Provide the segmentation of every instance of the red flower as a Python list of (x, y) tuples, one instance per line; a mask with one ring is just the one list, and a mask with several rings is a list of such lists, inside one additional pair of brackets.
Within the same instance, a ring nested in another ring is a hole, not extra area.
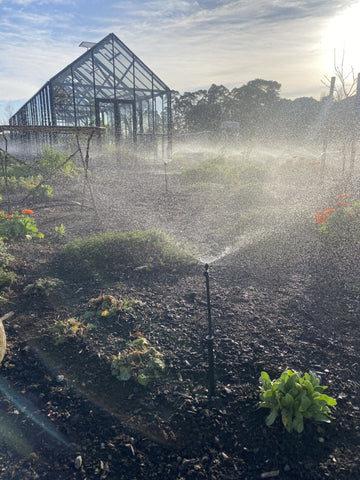
[(331, 206), (327, 208), (324, 212), (328, 214), (331, 213), (333, 213), (335, 211), (333, 207)]
[(328, 216), (326, 212), (322, 211), (318, 211), (315, 215), (315, 222), (319, 224), (322, 224), (327, 222), (328, 220)]

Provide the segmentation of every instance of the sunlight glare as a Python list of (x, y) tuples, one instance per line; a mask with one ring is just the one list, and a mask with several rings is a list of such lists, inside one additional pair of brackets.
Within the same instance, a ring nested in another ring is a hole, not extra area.
[(348, 74), (353, 66), (355, 75), (360, 71), (360, 18), (360, 2), (356, 2), (339, 15), (332, 19), (325, 32), (323, 40), (324, 58), (324, 68), (329, 74), (334, 74), (334, 51), (336, 56), (336, 64), (340, 66), (344, 53), (344, 73)]

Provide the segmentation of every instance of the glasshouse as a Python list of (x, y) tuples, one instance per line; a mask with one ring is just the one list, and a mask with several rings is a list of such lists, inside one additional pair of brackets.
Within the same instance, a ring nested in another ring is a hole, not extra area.
[(9, 124), (14, 127), (24, 126), (61, 127), (105, 127), (103, 141), (117, 146), (126, 145), (150, 146), (159, 145), (163, 150), (171, 148), (171, 95), (170, 90), (124, 43), (111, 33), (98, 43), (82, 42), (81, 46), (88, 50), (76, 60), (52, 78), (11, 117)]

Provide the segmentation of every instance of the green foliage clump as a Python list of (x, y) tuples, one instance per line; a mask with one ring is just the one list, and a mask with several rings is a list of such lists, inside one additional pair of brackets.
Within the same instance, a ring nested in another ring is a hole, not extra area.
[(264, 165), (242, 160), (237, 161), (233, 159), (229, 159), (222, 157), (216, 157), (204, 161), (199, 165), (185, 170), (182, 174), (182, 178), (184, 181), (197, 183), (202, 182), (226, 183), (239, 184), (237, 183), (246, 184), (260, 182), (264, 180), (266, 172)]
[[(7, 252), (8, 248), (5, 244), (2, 238), (0, 238), (0, 290), (11, 285), (15, 278), (15, 273), (11, 271), (6, 268), (16, 259), (12, 255)], [(0, 306), (2, 302), (2, 297), (0, 297)]]
[(36, 238), (40, 239), (45, 237), (41, 232), (39, 232), (35, 222), (29, 215), (34, 213), (30, 210), (24, 210), (20, 213), (17, 212), (11, 215), (0, 214), (0, 236), (9, 240), (14, 239), (31, 239)]
[(86, 325), (81, 321), (75, 318), (69, 318), (69, 319), (57, 322), (49, 328), (50, 332), (54, 335), (54, 341), (56, 345), (64, 343), (66, 339), (73, 338), (79, 339), (86, 334), (86, 332), (92, 328), (92, 325)]
[[(146, 231), (118, 232), (111, 232), (73, 241), (67, 244), (60, 254), (60, 262), (64, 271), (82, 278), (91, 276), (102, 279), (113, 279), (125, 271), (129, 271), (139, 268), (145, 271), (156, 271), (167, 268), (173, 271), (185, 271), (195, 264), (194, 258), (178, 246), (175, 240), (159, 230), (148, 230)], [(76, 271), (73, 270), (76, 264)]]
[(64, 236), (65, 236), (66, 230), (65, 226), (62, 224), (59, 226), (55, 226), (54, 231), (55, 229), (55, 234), (57, 239), (59, 239)]
[(64, 287), (64, 283), (60, 279), (56, 278), (47, 277), (45, 278), (41, 278), (37, 279), (34, 283), (27, 285), (24, 289), (24, 294), (34, 297), (48, 297), (56, 291)]
[(335, 206), (330, 206), (323, 211), (318, 211), (315, 215), (315, 221), (317, 224), (317, 228), (320, 233), (326, 235), (327, 238), (332, 241), (346, 241), (351, 243), (352, 241), (359, 242), (360, 234), (360, 202), (357, 200), (350, 200), (348, 194), (344, 193), (338, 196)]
[(47, 184), (39, 183), (41, 184), (32, 183), (34, 184), (27, 184), (26, 188), (28, 189), (26, 190), (30, 197), (34, 200), (43, 200), (47, 198), (51, 198), (53, 195), (53, 190), (51, 186)]
[(91, 298), (88, 303), (90, 309), (86, 313), (86, 319), (93, 318), (99, 318), (110, 319), (119, 318), (126, 314), (131, 313), (138, 308), (145, 304), (138, 300), (130, 298), (131, 299), (123, 298), (120, 299), (108, 294), (102, 294), (95, 298)]
[(111, 367), (112, 374), (121, 381), (127, 381), (132, 378), (142, 385), (145, 386), (154, 379), (160, 378), (163, 376), (165, 369), (165, 364), (163, 360), (163, 354), (150, 345), (147, 339), (141, 337), (128, 343), (127, 348), (115, 358), (113, 360)]
[[(30, 175), (36, 177), (38, 182), (42, 179), (51, 177), (74, 178), (78, 174), (80, 170), (70, 158), (68, 161), (69, 155), (49, 147), (45, 147), (42, 156), (36, 159), (32, 162), (27, 162), (24, 164), (17, 163), (12, 165), (8, 168), (8, 174), (17, 178), (22, 177), (26, 178)], [(30, 184), (31, 180), (27, 183)]]
[(8, 248), (1, 237), (0, 238), (0, 268), (5, 268), (9, 266), (15, 259), (14, 256), (8, 253)]
[(307, 373), (303, 376), (294, 371), (286, 370), (279, 378), (272, 381), (266, 372), (261, 372), (261, 376), (260, 407), (270, 408), (271, 412), (266, 419), (266, 425), (271, 426), (279, 415), (281, 414), (282, 422), (288, 432), (294, 431), (301, 433), (304, 428), (304, 419), (312, 419), (316, 421), (330, 422), (331, 416), (330, 406), (335, 406), (337, 403), (335, 399), (322, 393), (327, 387), (321, 386), (318, 378), (314, 372)]

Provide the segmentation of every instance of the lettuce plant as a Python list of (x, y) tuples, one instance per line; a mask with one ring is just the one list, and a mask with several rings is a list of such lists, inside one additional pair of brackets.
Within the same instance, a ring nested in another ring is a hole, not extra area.
[(272, 381), (266, 372), (261, 372), (261, 377), (260, 406), (271, 410), (266, 419), (266, 425), (271, 426), (280, 414), (283, 424), (288, 432), (294, 431), (301, 433), (304, 428), (304, 419), (312, 419), (316, 421), (330, 422), (331, 416), (330, 407), (337, 404), (335, 399), (322, 393), (327, 387), (321, 386), (318, 378), (314, 372), (306, 373), (303, 376), (297, 372), (290, 370), (286, 370), (279, 378)]

